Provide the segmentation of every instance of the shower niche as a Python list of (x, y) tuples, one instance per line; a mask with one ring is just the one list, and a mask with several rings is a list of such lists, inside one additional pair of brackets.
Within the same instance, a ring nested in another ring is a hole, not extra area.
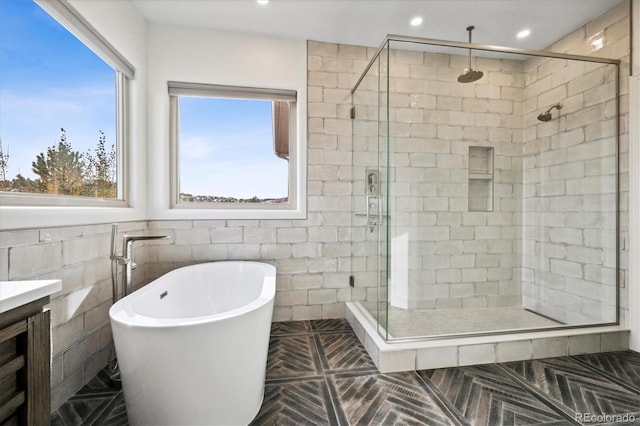
[(493, 183), (494, 177), (493, 168), (493, 147), (470, 146), (468, 155), (469, 163), (468, 192), (468, 210), (471, 212), (489, 212), (493, 211)]

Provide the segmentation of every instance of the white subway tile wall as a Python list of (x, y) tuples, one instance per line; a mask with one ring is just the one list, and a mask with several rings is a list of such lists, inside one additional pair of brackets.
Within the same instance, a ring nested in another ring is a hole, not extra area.
[[(102, 225), (6, 231), (0, 233), (0, 250), (2, 262), (0, 269), (0, 279), (5, 280), (47, 279), (58, 278), (62, 280), (62, 290), (52, 295), (50, 304), (52, 333), (52, 369), (51, 374), (52, 396), (52, 409), (56, 409), (106, 365), (111, 338), (108, 311), (112, 303), (111, 273), (109, 256), (111, 225)], [(146, 249), (140, 247), (136, 252), (137, 269), (134, 284), (139, 285), (146, 281)], [(123, 223), (119, 229), (121, 237), (124, 232), (144, 233), (147, 228), (147, 222)]]
[[(367, 170), (380, 167), (381, 193), (388, 197), (390, 266), (391, 304), (400, 307), (431, 309), (468, 306), (485, 307), (520, 304), (519, 257), (521, 212), (516, 199), (521, 192), (522, 162), (521, 121), (517, 119), (522, 111), (523, 84), (522, 61), (481, 58), (487, 77), (471, 85), (462, 85), (455, 80), (465, 66), (466, 56), (401, 50), (407, 46), (396, 42), (390, 47), (388, 65), (385, 57), (373, 66), (354, 95), (356, 118), (354, 122), (353, 225), (364, 238), (354, 243), (354, 269), (357, 286), (368, 286), (368, 300), (375, 300), (378, 262), (376, 256), (384, 253), (386, 233), (366, 227), (366, 208), (365, 176)], [(482, 182), (485, 192), (477, 204), (483, 212), (470, 212), (469, 195), (478, 193), (469, 178), (470, 154), (477, 149), (484, 154), (484, 173), (492, 174), (489, 186)], [(384, 90), (387, 72), (389, 76), (390, 93), (377, 94), (378, 88)], [(389, 147), (385, 141), (387, 112), (389, 117)], [(380, 249), (377, 243), (378, 231), (382, 237)]]
[[(565, 323), (574, 324), (616, 321), (616, 269), (615, 258), (616, 236), (616, 123), (616, 69), (611, 65), (535, 57), (524, 62), (523, 161), (523, 272), (522, 276), (523, 306)], [(623, 2), (600, 17), (551, 46), (550, 50), (620, 59), (620, 95), (625, 100), (629, 63), (629, 3)], [(621, 316), (624, 320), (628, 307), (627, 270), (627, 248), (623, 244), (628, 235), (628, 192), (624, 186), (628, 179), (627, 164), (628, 138), (627, 129), (628, 115), (623, 107), (620, 119), (620, 239), (622, 243), (620, 252)], [(553, 111), (553, 120), (541, 123), (536, 117), (557, 102), (563, 103), (562, 109)], [(604, 36), (604, 47), (596, 51), (589, 42), (598, 36)]]

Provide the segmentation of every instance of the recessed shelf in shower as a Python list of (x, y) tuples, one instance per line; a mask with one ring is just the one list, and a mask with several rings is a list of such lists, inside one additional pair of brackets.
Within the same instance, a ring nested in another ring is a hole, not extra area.
[(494, 177), (493, 168), (493, 147), (469, 146), (469, 167), (468, 190), (468, 210), (474, 212), (486, 212), (493, 211), (493, 181)]

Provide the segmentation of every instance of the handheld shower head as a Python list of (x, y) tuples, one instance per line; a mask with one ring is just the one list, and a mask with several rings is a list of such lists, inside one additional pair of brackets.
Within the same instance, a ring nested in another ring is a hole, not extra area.
[(550, 121), (552, 118), (551, 112), (554, 108), (559, 110), (563, 107), (562, 103), (557, 103), (553, 105), (548, 109), (548, 110), (543, 113), (540, 113), (537, 118), (539, 121), (546, 122)]

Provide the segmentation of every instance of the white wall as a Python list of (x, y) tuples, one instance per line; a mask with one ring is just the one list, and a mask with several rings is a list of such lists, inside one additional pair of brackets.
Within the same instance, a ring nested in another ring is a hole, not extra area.
[[(298, 176), (306, 176), (306, 108), (307, 104), (306, 69), (307, 63), (306, 42), (255, 35), (155, 24), (149, 27), (148, 50), (149, 79), (148, 84), (148, 199), (149, 206), (148, 217), (152, 219), (190, 219), (221, 218), (217, 210), (170, 210), (170, 187), (169, 100), (166, 82), (173, 81), (209, 84), (296, 90), (298, 95), (298, 116), (297, 139), (299, 157), (298, 166)], [(298, 190), (298, 199), (305, 203), (304, 184)], [(233, 218), (246, 218), (240, 210)]]
[(130, 147), (131, 169), (129, 174), (131, 182), (130, 208), (76, 208), (54, 207), (26, 207), (0, 206), (0, 230), (93, 224), (117, 221), (130, 221), (144, 219), (146, 215), (145, 181), (146, 169), (145, 155), (146, 139), (146, 65), (147, 24), (145, 20), (129, 2), (91, 2), (71, 0), (70, 4), (121, 54), (136, 68), (135, 78), (130, 85), (131, 100), (130, 115)]

